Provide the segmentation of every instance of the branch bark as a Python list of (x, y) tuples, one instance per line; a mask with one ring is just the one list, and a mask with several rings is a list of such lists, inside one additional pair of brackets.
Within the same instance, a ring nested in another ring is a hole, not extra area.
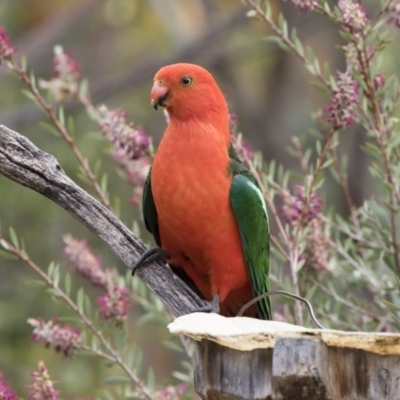
[[(116, 255), (131, 269), (136, 260), (148, 247), (138, 238), (113, 214), (101, 204), (73, 182), (64, 172), (55, 157), (42, 151), (24, 136), (0, 124), (0, 174), (43, 195), (59, 205), (103, 240)], [(163, 264), (153, 262), (138, 270), (136, 274), (168, 307), (175, 316), (179, 316), (193, 312), (206, 304), (204, 300), (200, 299), (188, 286), (167, 267)]]

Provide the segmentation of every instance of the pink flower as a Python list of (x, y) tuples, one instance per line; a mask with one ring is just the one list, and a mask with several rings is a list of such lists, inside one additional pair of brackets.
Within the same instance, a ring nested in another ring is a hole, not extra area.
[(241, 134), (238, 131), (238, 119), (236, 114), (230, 112), (229, 117), (229, 121), (231, 137), (231, 142), (233, 147), (235, 151), (239, 157), (244, 163), (246, 165), (248, 164), (248, 160), (251, 160), (254, 156), (254, 151), (251, 145), (247, 140), (243, 139)]
[(54, 385), (50, 378), (48, 371), (43, 362), (41, 361), (38, 365), (38, 371), (31, 372), (32, 382), (28, 387), (28, 400), (60, 400), (59, 391), (54, 389)]
[(338, 73), (338, 77), (336, 81), (336, 87), (333, 91), (332, 102), (325, 108), (328, 113), (327, 122), (335, 129), (342, 129), (353, 124), (356, 119), (356, 112), (355, 108), (359, 101), (358, 92), (359, 88), (350, 70), (349, 70), (344, 73)]
[(73, 58), (71, 52), (64, 53), (63, 47), (58, 45), (54, 47), (54, 56), (53, 60), (54, 64), (54, 71), (55, 77), (48, 81), (40, 79), (39, 82), (39, 86), (43, 89), (50, 91), (54, 97), (56, 101), (62, 101), (69, 95), (76, 92), (78, 87), (78, 83), (80, 76), (78, 63)]
[(85, 240), (78, 240), (69, 235), (65, 235), (63, 239), (66, 245), (64, 249), (64, 254), (67, 265), (73, 267), (75, 272), (81, 275), (90, 281), (93, 286), (100, 287), (107, 290), (108, 286), (111, 281), (111, 270), (104, 271), (101, 266), (100, 258), (95, 256), (93, 252), (89, 248)]
[(387, 13), (388, 11), (388, 23), (391, 24), (395, 25), (398, 28), (400, 28), (400, 1), (398, 0), (393, 4), (393, 2), (389, 7)]
[(80, 76), (79, 69), (79, 64), (74, 60), (71, 52), (65, 53), (62, 46), (58, 45), (54, 49), (54, 56), (53, 60), (54, 64), (54, 73), (56, 77), (65, 82), (69, 83), (73, 82), (77, 82)]
[(79, 329), (68, 326), (61, 326), (57, 324), (55, 319), (53, 318), (46, 323), (43, 319), (28, 319), (28, 323), (34, 327), (32, 337), (34, 341), (40, 341), (44, 342), (46, 347), (50, 347), (52, 344), (56, 352), (62, 352), (68, 357), (73, 355), (74, 351), (80, 347), (82, 340), (81, 333)]
[(247, 160), (251, 160), (254, 156), (254, 151), (251, 145), (247, 140), (243, 139), (241, 134), (239, 133), (238, 126), (238, 119), (235, 113), (229, 112), (229, 122), (231, 138), (232, 145), (234, 149), (239, 157), (244, 163), (245, 165), (249, 164)]
[(187, 391), (187, 385), (185, 384), (181, 384), (177, 386), (168, 386), (162, 389), (155, 392), (154, 395), (154, 400), (178, 400), (182, 399), (182, 395)]
[(296, 8), (300, 9), (301, 11), (308, 12), (313, 10), (318, 3), (318, 1), (316, 0), (292, 0), (292, 1)]
[(299, 221), (304, 217), (306, 221), (311, 222), (321, 212), (322, 198), (313, 192), (307, 200), (304, 187), (299, 185), (294, 185), (292, 190), (293, 194), (284, 194), (281, 196), (283, 200), (283, 204), (281, 208), (283, 214), (287, 222), (291, 224), (295, 223)]
[(329, 251), (327, 248), (327, 242), (326, 235), (323, 229), (322, 220), (318, 217), (321, 213), (322, 203), (322, 199), (316, 193), (312, 193), (307, 200), (304, 187), (299, 185), (294, 185), (291, 194), (286, 193), (282, 195), (283, 200), (283, 204), (281, 208), (284, 217), (290, 225), (295, 226), (301, 222), (308, 228), (306, 238), (306, 244), (304, 250), (299, 256), (299, 260), (305, 260), (305, 265), (319, 271), (328, 269), (328, 261)]
[(358, 57), (358, 53), (357, 48), (355, 44), (350, 42), (342, 47), (345, 53), (346, 59), (346, 70), (349, 71), (360, 71), (361, 69), (360, 63)]
[(147, 177), (149, 170), (151, 166), (151, 160), (147, 157), (142, 157), (136, 160), (133, 160), (127, 163), (120, 164), (121, 169), (123, 170), (126, 176), (127, 181), (131, 184), (135, 186), (143, 186)]
[(98, 110), (101, 116), (99, 124), (104, 136), (112, 143), (114, 149), (113, 158), (122, 164), (139, 158), (149, 153), (149, 148), (151, 143), (150, 139), (141, 128), (134, 128), (133, 123), (127, 124), (126, 119), (127, 113), (120, 108), (115, 110), (108, 110), (106, 106), (102, 105)]
[(364, 28), (368, 21), (365, 10), (361, 4), (352, 0), (339, 0), (338, 5), (341, 15), (341, 19), (344, 25), (352, 29), (356, 30), (360, 30)]
[(329, 249), (328, 249), (326, 236), (325, 235), (321, 221), (317, 218), (316, 218), (309, 222), (309, 231), (307, 237), (307, 243), (303, 253), (300, 257), (300, 259), (305, 259), (305, 264), (309, 267), (313, 268), (317, 271), (322, 271), (327, 270), (328, 266)]
[(113, 149), (112, 157), (118, 164), (121, 169), (124, 173), (129, 183), (135, 186), (133, 195), (130, 201), (131, 204), (137, 206), (141, 203), (143, 188), (147, 175), (151, 165), (151, 158), (152, 154), (150, 137), (146, 134), (142, 128), (135, 128), (132, 123), (127, 124), (126, 120), (127, 114), (123, 109), (109, 110), (103, 105), (98, 109), (100, 116), (99, 124), (104, 136), (111, 142)]
[(242, 138), (241, 134), (235, 134), (231, 135), (231, 142), (233, 147), (239, 158), (247, 167), (249, 166), (249, 162), (253, 159), (255, 153), (250, 143), (246, 140)]
[(128, 297), (128, 291), (126, 288), (115, 285), (115, 286), (109, 288), (109, 290), (107, 294), (98, 298), (97, 301), (100, 308), (100, 312), (105, 319), (116, 319), (118, 323), (127, 318), (127, 311), (131, 304)]
[(0, 26), (0, 65), (3, 60), (11, 59), (9, 58), (15, 53), (16, 49), (15, 47), (11, 46), (11, 44), (8, 36), (6, 32), (2, 26)]
[(0, 371), (0, 400), (17, 400), (17, 396), (15, 392), (5, 383), (3, 376), (3, 375)]

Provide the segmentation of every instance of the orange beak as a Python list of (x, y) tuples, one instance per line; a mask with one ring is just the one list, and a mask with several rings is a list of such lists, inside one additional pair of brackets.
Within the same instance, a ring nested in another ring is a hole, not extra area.
[(168, 96), (168, 88), (162, 85), (162, 83), (158, 81), (156, 81), (153, 86), (151, 92), (151, 104), (154, 108), (156, 111), (158, 108), (158, 106), (165, 106), (165, 101), (167, 100)]

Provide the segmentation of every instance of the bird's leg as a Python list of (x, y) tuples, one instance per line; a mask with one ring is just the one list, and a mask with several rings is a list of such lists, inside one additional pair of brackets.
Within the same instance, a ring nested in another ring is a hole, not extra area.
[(213, 299), (204, 306), (197, 310), (196, 311), (196, 312), (213, 313), (219, 314), (220, 313), (220, 309), (219, 302), (220, 300), (218, 292), (213, 295)]
[(154, 261), (160, 261), (164, 263), (171, 257), (171, 254), (160, 247), (155, 247), (147, 250), (142, 254), (133, 266), (132, 269), (132, 275), (134, 275), (137, 269), (144, 265), (145, 264)]

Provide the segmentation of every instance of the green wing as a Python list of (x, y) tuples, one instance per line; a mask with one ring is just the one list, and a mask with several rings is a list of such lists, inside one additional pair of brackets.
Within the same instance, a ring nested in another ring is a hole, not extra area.
[[(230, 193), (230, 200), (239, 228), (245, 259), (247, 269), (250, 279), (252, 290), (255, 297), (270, 290), (269, 275), (270, 244), (269, 221), (263, 196), (253, 176), (241, 162), (231, 146), (229, 152), (231, 159), (230, 171), (233, 175)], [(271, 319), (271, 309), (270, 298), (266, 297), (255, 304), (259, 318), (267, 320)]]
[(161, 246), (160, 235), (159, 237), (158, 219), (156, 207), (155, 205), (151, 188), (151, 167), (150, 169), (145, 182), (143, 191), (142, 208), (145, 225), (147, 229), (153, 236), (158, 246)]

